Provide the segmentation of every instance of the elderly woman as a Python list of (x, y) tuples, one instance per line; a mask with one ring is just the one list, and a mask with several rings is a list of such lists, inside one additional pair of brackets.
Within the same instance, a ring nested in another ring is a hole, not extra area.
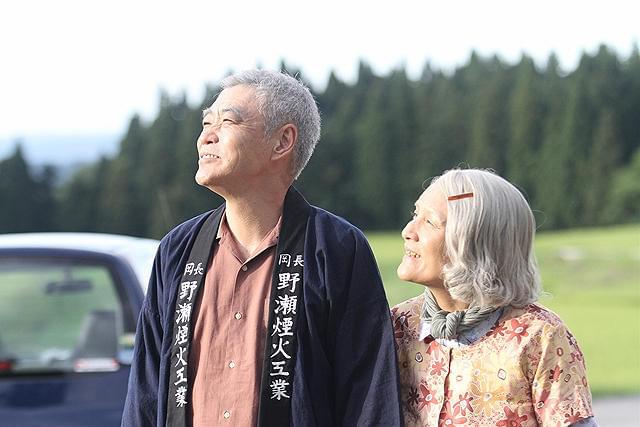
[(534, 218), (525, 198), (514, 186), (499, 176), (485, 170), (451, 170), (433, 180), (416, 202), (413, 217), (402, 232), (405, 243), (403, 260), (396, 271), (400, 279), (425, 285), (424, 294), (395, 306), (392, 310), (398, 353), (403, 408), (406, 425), (435, 426), (461, 425), (470, 426), (595, 426), (583, 355), (574, 337), (558, 316), (535, 303), (541, 291), (539, 275), (533, 252)]

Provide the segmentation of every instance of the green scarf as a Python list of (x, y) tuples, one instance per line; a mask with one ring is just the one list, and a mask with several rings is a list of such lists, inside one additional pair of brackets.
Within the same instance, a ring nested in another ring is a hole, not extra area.
[(431, 323), (431, 330), (430, 334), (435, 338), (449, 339), (455, 339), (460, 334), (470, 330), (491, 315), (498, 307), (487, 306), (485, 307), (473, 306), (461, 311), (448, 312), (440, 308), (429, 288), (424, 291), (425, 296), (422, 311), (422, 319)]

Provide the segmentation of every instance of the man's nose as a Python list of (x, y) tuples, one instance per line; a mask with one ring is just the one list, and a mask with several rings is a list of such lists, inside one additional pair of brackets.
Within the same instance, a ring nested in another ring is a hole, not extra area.
[(215, 143), (219, 141), (218, 135), (214, 126), (209, 126), (207, 129), (203, 129), (199, 137), (197, 142), (198, 146), (206, 145), (207, 144)]

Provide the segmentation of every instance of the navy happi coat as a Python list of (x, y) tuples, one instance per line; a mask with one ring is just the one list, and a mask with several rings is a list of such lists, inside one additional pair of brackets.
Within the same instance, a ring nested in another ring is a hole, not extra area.
[[(309, 217), (306, 227), (304, 251), (304, 282), (302, 290), (302, 304), (298, 306), (297, 349), (292, 388), (290, 422), (294, 426), (400, 426), (402, 422), (399, 400), (397, 366), (393, 334), (388, 305), (374, 257), (362, 232), (341, 218), (319, 208), (309, 206)], [(164, 426), (166, 422), (174, 317), (179, 285), (189, 252), (202, 225), (209, 216), (220, 212), (221, 206), (218, 210), (205, 213), (178, 226), (163, 238), (157, 253), (143, 308), (139, 317), (134, 354), (122, 422), (123, 426)]]

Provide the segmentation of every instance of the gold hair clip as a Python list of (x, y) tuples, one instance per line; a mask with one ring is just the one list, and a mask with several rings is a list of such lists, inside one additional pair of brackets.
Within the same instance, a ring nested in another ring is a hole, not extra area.
[(468, 192), (470, 193), (462, 193), (457, 195), (449, 196), (447, 197), (448, 201), (453, 201), (462, 199), (466, 198), (470, 198), (474, 196), (474, 193), (472, 192)]

